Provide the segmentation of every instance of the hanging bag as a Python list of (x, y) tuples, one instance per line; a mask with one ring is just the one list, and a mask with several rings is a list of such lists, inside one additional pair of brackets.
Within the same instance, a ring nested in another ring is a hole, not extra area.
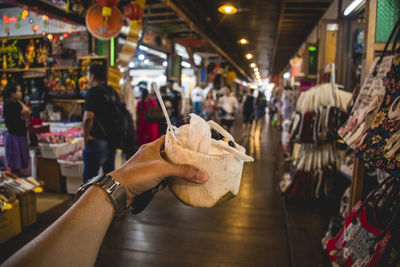
[[(400, 170), (400, 113), (400, 49), (398, 49), (394, 55), (390, 70), (387, 74), (385, 80), (385, 88), (386, 92), (383, 103), (372, 122), (368, 133), (362, 144), (356, 149), (356, 155), (373, 166), (384, 170), (394, 176), (400, 176)], [(396, 48), (396, 42), (400, 35), (399, 29), (393, 45), (393, 50)]]
[[(383, 54), (375, 59), (369, 70), (369, 74), (365, 80), (356, 100), (347, 122), (342, 127), (339, 131), (339, 134), (348, 145), (352, 148), (354, 148), (362, 144), (370, 127), (376, 125), (373, 122), (384, 100), (385, 90), (385, 86), (384, 82), (386, 76), (391, 70), (393, 55), (387, 55), (387, 51), (389, 44), (398, 31), (399, 22), (397, 22), (385, 46)], [(394, 42), (393, 48), (394, 50), (395, 44)]]
[[(398, 186), (393, 185), (397, 179), (390, 177), (383, 183), (374, 189), (368, 196), (364, 202), (358, 202), (354, 207), (346, 219), (340, 232), (326, 243), (326, 248), (333, 265), (338, 266), (357, 266), (378, 267), (384, 253), (391, 238), (391, 231), (398, 219), (399, 210), (400, 206), (398, 202), (391, 218), (385, 227), (376, 226), (376, 211), (370, 207), (369, 203), (375, 203), (376, 207), (386, 197), (386, 203), (390, 200), (386, 193), (390, 193), (395, 189), (398, 195)], [(375, 223), (370, 223), (371, 219)]]

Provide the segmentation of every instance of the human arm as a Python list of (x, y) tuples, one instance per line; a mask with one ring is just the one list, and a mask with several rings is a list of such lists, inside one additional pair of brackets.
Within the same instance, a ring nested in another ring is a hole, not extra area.
[[(91, 186), (73, 206), (61, 217), (57, 221), (5, 262), (3, 266), (93, 266), (98, 252), (107, 230), (115, 214), (114, 208), (105, 191), (96, 186)], [(155, 141), (142, 146), (132, 158), (120, 168), (110, 173), (112, 177), (123, 185), (127, 194), (127, 206), (130, 206), (136, 196), (154, 187), (168, 176), (177, 176), (191, 182), (202, 183), (208, 179), (207, 173), (186, 165), (175, 165), (164, 160), (159, 153), (165, 141), (165, 136)]]
[(20, 104), (22, 108), (21, 111), (21, 115), (30, 115), (31, 113), (31, 112), (30, 108), (21, 101), (19, 101), (19, 105)]
[(88, 140), (92, 139), (94, 138), (90, 136), (90, 132), (93, 126), (94, 118), (95, 115), (94, 112), (86, 110), (85, 112), (84, 110), (83, 121), (83, 132), (84, 140), (85, 144), (86, 144)]

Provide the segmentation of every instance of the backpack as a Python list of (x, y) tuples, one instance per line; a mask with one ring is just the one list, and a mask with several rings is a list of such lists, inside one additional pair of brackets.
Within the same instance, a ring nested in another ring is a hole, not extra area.
[(110, 115), (112, 119), (111, 126), (108, 130), (101, 126), (107, 138), (107, 140), (113, 147), (122, 149), (125, 154), (127, 158), (129, 158), (134, 155), (135, 151), (134, 132), (134, 125), (132, 117), (130, 113), (127, 109), (125, 104), (121, 100), (118, 93), (112, 87), (108, 86), (103, 86), (104, 91), (106, 96), (107, 96), (108, 106), (110, 109)]

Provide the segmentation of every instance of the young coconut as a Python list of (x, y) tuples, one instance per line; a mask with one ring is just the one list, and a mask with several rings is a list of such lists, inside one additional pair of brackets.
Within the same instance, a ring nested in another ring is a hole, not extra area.
[[(157, 85), (153, 82), (153, 88), (157, 96), (167, 122), (168, 128), (165, 141), (165, 156), (171, 161), (178, 164), (188, 164), (208, 172), (209, 180), (203, 184), (194, 184), (172, 177), (169, 181), (169, 189), (180, 201), (187, 205), (195, 207), (212, 207), (222, 203), (234, 197), (238, 194), (240, 185), (242, 172), (244, 161), (253, 161), (254, 159), (245, 154), (245, 149), (234, 141), (233, 137), (220, 126), (216, 123), (212, 121), (207, 122), (195, 114), (191, 114), (190, 124), (177, 128), (172, 125)], [(228, 140), (226, 142), (211, 138), (211, 128), (220, 136)]]
[[(213, 128), (213, 123), (209, 124), (195, 114), (191, 114), (190, 125), (185, 125), (178, 129), (176, 136), (180, 143), (179, 145), (173, 135), (176, 134), (170, 130), (167, 132), (165, 144), (165, 153), (168, 159), (173, 162), (179, 164), (188, 164), (208, 172), (209, 180), (203, 184), (195, 184), (183, 181), (182, 179), (172, 178), (169, 181), (169, 189), (180, 201), (187, 205), (195, 207), (212, 207), (220, 204), (236, 196), (239, 191), (244, 161), (253, 161), (253, 159), (245, 154), (245, 149), (233, 141), (233, 137), (229, 136), (230, 141), (234, 142), (234, 148), (222, 140), (213, 140), (207, 132), (211, 132), (210, 125), (215, 131), (219, 131), (218, 127)], [(204, 133), (203, 137), (185, 136), (190, 133), (200, 135)], [(188, 140), (197, 140), (194, 145)], [(198, 146), (199, 151), (192, 150)], [(224, 133), (218, 132), (224, 136)], [(197, 123), (197, 127), (193, 126)], [(195, 130), (199, 128), (203, 130)], [(208, 145), (208, 149), (204, 148)]]

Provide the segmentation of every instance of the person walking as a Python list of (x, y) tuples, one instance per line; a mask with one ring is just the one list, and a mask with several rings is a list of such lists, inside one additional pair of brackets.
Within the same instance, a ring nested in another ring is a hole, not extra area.
[(255, 118), (254, 125), (254, 134), (259, 136), (257, 137), (261, 138), (262, 127), (265, 120), (266, 111), (267, 103), (266, 99), (264, 95), (261, 91), (259, 91), (256, 100), (255, 98), (253, 109), (254, 107), (254, 120)]
[(215, 119), (215, 114), (218, 109), (218, 103), (215, 99), (212, 90), (210, 89), (207, 94), (207, 96), (203, 103), (202, 108), (202, 116), (206, 121)]
[(147, 89), (143, 89), (142, 92), (141, 98), (138, 102), (137, 107), (137, 119), (138, 117), (137, 125), (138, 137), (141, 145), (154, 141), (158, 138), (159, 131), (158, 126), (158, 122), (150, 122), (146, 121), (146, 111), (150, 108), (154, 107), (158, 108), (157, 101), (153, 98), (152, 98)]
[(198, 86), (194, 88), (191, 94), (191, 98), (193, 110), (193, 113), (200, 116), (201, 115), (203, 99), (204, 99), (203, 94), (203, 89)]
[(181, 117), (182, 105), (182, 97), (181, 93), (173, 88), (173, 84), (172, 82), (168, 82), (167, 87), (167, 93), (171, 100), (173, 105), (173, 110), (171, 116), (171, 123), (176, 126), (178, 126), (178, 123)]
[(116, 148), (111, 137), (114, 126), (115, 114), (113, 103), (110, 99), (110, 90), (115, 90), (107, 86), (106, 82), (107, 72), (106, 67), (98, 64), (90, 66), (88, 73), (88, 81), (91, 88), (87, 91), (83, 120), (83, 130), (85, 145), (82, 155), (83, 155), (84, 166), (83, 181), (86, 182), (91, 178), (97, 175), (101, 166), (103, 173), (107, 173), (113, 171), (115, 167), (115, 156)]
[(244, 97), (242, 102), (242, 106), (243, 126), (243, 136), (247, 136), (251, 134), (250, 133), (252, 123), (254, 116), (254, 111), (253, 107), (254, 103), (254, 98), (253, 93), (254, 95), (254, 89), (250, 88), (247, 92), (247, 93)]
[(29, 167), (29, 149), (27, 137), (27, 130), (25, 116), (30, 115), (31, 111), (21, 100), (22, 98), (21, 87), (22, 86), (10, 83), (3, 89), (3, 95), (4, 101), (3, 112), (5, 123), (7, 128), (7, 132), (5, 136), (5, 158), (6, 168), (18, 176), (22, 175), (21, 171)]
[(230, 133), (231, 129), (231, 128), (236, 117), (236, 111), (239, 106), (238, 100), (237, 100), (235, 96), (232, 95), (232, 90), (228, 87), (226, 87), (225, 91), (225, 95), (223, 96), (219, 99), (219, 105), (220, 109), (219, 116), (221, 119), (221, 126)]

